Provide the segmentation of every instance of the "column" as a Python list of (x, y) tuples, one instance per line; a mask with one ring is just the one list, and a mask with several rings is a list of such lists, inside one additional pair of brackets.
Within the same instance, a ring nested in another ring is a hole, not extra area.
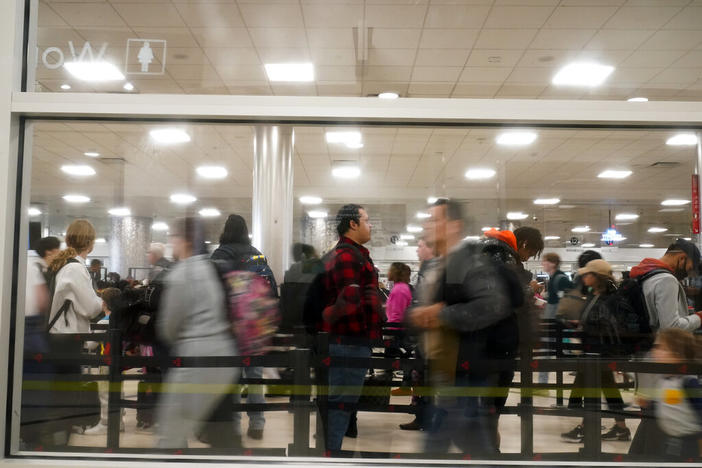
[(152, 218), (146, 217), (126, 216), (124, 217), (111, 217), (111, 233), (109, 241), (110, 255), (110, 260), (109, 271), (113, 271), (119, 273), (121, 277), (126, 278), (129, 268), (134, 267), (148, 267), (146, 254), (151, 242), (151, 230)]
[(252, 209), (252, 224), (253, 244), (266, 256), (277, 281), (281, 283), (285, 272), (289, 267), (291, 254), (293, 217), (293, 160), (294, 132), (292, 126), (281, 126), (261, 125), (254, 128), (254, 175)]

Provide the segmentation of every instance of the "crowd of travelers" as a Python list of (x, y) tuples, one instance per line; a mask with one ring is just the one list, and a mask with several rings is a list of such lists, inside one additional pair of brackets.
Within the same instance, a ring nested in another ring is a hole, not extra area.
[[(379, 274), (367, 246), (373, 233), (367, 210), (358, 204), (345, 204), (336, 215), (337, 244), (321, 257), (311, 245), (294, 244), (292, 264), (279, 287), (264, 255), (252, 246), (245, 220), (237, 214), (227, 217), (216, 251), (209, 253), (203, 222), (194, 216), (178, 220), (171, 228), (169, 240), (173, 261), (166, 258), (166, 246), (154, 242), (145, 254), (151, 268), (145, 281), (123, 280), (115, 273), (104, 278), (99, 260), (86, 263), (95, 243), (96, 231), (87, 220), (74, 220), (66, 231), (64, 250), (56, 237), (41, 238), (28, 262), (25, 301), (24, 379), (75, 382), (69, 389), (23, 390), (21, 439), (25, 447), (69, 444), (72, 432), (94, 435), (107, 434), (108, 384), (103, 378), (96, 386), (100, 411), (98, 420), (88, 422), (74, 416), (76, 394), (86, 394), (80, 363), (44, 363), (35, 356), (70, 352), (109, 353), (99, 334), (91, 341), (62, 340), (60, 336), (91, 332), (97, 323), (123, 331), (122, 352), (126, 356), (228, 357), (261, 353), (272, 327), (302, 333), (317, 354), (315, 337), (326, 335), (332, 366), (317, 372), (317, 399), (322, 433), (317, 435), (329, 456), (343, 456), (344, 438), (357, 436), (357, 410), (370, 369), (349, 364), (359, 358), (371, 358), (377, 343), (395, 337), (385, 350), (385, 357), (409, 357), (417, 364), (401, 373), (402, 383), (391, 394), (410, 396), (414, 419), (400, 425), (401, 430), (425, 432), (423, 451), (429, 457), (454, 450), (486, 457), (501, 452), (500, 423), (515, 375), (513, 363), (531, 356), (533, 349), (553, 347), (555, 338), (540, 333), (541, 321), (581, 332), (567, 342), (581, 346), (570, 358), (639, 360), (672, 364), (694, 363), (701, 357), (694, 332), (702, 326), (702, 311), (691, 311), (683, 280), (700, 272), (700, 250), (688, 240), (676, 239), (661, 258), (645, 258), (619, 281), (609, 263), (593, 250), (582, 252), (573, 278), (561, 270), (561, 257), (544, 251), (544, 239), (536, 227), (488, 230), (480, 241), (466, 241), (464, 207), (454, 200), (441, 198), (431, 205), (416, 252), (420, 263), (416, 284), (411, 284), (411, 267), (401, 262), (391, 263), (387, 276), (390, 291), (386, 298), (380, 289)], [(248, 412), (247, 438), (262, 440), (266, 421), (260, 405), (266, 401), (262, 366), (226, 367), (148, 367), (142, 370), (152, 378), (139, 384), (137, 430), (155, 431), (158, 448), (184, 448), (194, 438), (219, 449), (242, 446), (242, 414), (233, 407), (242, 401), (240, 378), (255, 382), (246, 386), (246, 402), (260, 406)], [(630, 454), (699, 457), (702, 444), (702, 400), (697, 376), (645, 374), (636, 375), (636, 402), (643, 416), (633, 439), (624, 414), (626, 408), (613, 370), (601, 370), (601, 389), (615, 424), (601, 433), (602, 440), (631, 441)], [(575, 372), (567, 408), (581, 411), (590, 399), (583, 372)], [(522, 396), (549, 396), (549, 372), (535, 372), (536, 383), (520, 375)], [(561, 436), (564, 441), (582, 443), (586, 433), (584, 421)], [(538, 257), (549, 280), (543, 285), (524, 265)], [(106, 375), (109, 367), (101, 366), (96, 373)], [(150, 385), (161, 380), (159, 393)]]

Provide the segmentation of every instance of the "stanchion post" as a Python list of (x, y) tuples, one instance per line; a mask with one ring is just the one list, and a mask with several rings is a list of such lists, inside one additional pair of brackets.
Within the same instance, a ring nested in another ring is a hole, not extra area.
[(585, 412), (584, 421), (584, 443), (583, 454), (590, 460), (595, 460), (599, 458), (601, 453), (601, 398), (600, 394), (601, 384), (601, 374), (600, 363), (596, 358), (592, 358), (585, 361), (584, 368), (584, 389), (583, 389)]
[(293, 456), (308, 456), (310, 453), (309, 441), (310, 433), (310, 413), (311, 409), (310, 404), (311, 389), (310, 382), (310, 349), (297, 349), (292, 351), (293, 355), (292, 359), (294, 372), (293, 387), (291, 395), (291, 401), (293, 413), (293, 443), (288, 446), (289, 454)]
[(107, 443), (107, 449), (115, 449), (119, 448), (119, 443), (121, 416), (121, 392), (123, 383), (121, 379), (121, 333), (119, 329), (113, 327), (111, 322), (108, 331), (108, 341), (110, 345), (109, 359), (108, 400)]

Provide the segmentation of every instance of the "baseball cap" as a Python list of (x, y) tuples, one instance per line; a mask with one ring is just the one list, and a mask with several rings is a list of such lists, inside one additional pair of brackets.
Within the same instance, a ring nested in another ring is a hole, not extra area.
[(597, 274), (599, 275), (608, 277), (612, 278), (612, 268), (610, 264), (604, 260), (600, 259), (595, 259), (587, 263), (586, 266), (577, 270), (579, 276), (589, 273)]
[(700, 252), (697, 246), (693, 243), (682, 238), (677, 238), (673, 245), (676, 250), (679, 250), (685, 253), (689, 259), (691, 259), (693, 263), (693, 271), (700, 273)]

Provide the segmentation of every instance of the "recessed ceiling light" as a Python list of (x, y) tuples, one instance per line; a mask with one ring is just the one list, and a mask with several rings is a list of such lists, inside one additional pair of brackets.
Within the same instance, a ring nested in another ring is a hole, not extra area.
[(222, 214), (221, 213), (218, 209), (214, 208), (204, 208), (199, 211), (199, 215), (203, 217), (218, 217)]
[(577, 233), (583, 233), (591, 231), (589, 226), (577, 226), (571, 229), (573, 230), (570, 231)]
[(649, 101), (648, 98), (644, 97), (633, 97), (626, 100), (629, 102), (647, 102)]
[(667, 207), (669, 208), (664, 208), (657, 210), (660, 212), (682, 212), (686, 210), (683, 208), (675, 208)]
[(667, 145), (676, 146), (692, 146), (697, 144), (697, 136), (693, 134), (689, 133), (680, 133), (669, 138), (666, 142)]
[(496, 172), (495, 170), (487, 168), (469, 168), (465, 173), (465, 178), (469, 180), (482, 180), (489, 179), (495, 176)]
[(357, 165), (347, 164), (338, 165), (332, 169), (332, 175), (337, 178), (346, 179), (354, 179), (359, 177), (361, 172), (359, 167)]
[(554, 205), (559, 203), (561, 199), (555, 198), (545, 198), (541, 199), (536, 199), (532, 202), (537, 205)]
[(152, 139), (156, 142), (160, 144), (172, 144), (183, 143), (191, 141), (191, 136), (182, 129), (174, 128), (162, 128), (160, 129), (154, 129), (150, 131), (150, 135)]
[(416, 237), (412, 234), (401, 234), (400, 237), (401, 240), (414, 240), (415, 238)]
[(572, 209), (576, 207), (575, 205), (562, 204), (557, 207), (560, 209)]
[(400, 240), (395, 243), (396, 246), (403, 247), (408, 246), (408, 243), (405, 241)]
[(74, 176), (91, 176), (96, 174), (96, 171), (92, 167), (85, 165), (62, 165), (61, 168), (62, 172)]
[(660, 233), (668, 231), (668, 229), (663, 227), (652, 227), (648, 229), (649, 234), (650, 233)]
[(181, 193), (177, 193), (170, 196), (170, 201), (173, 203), (183, 205), (191, 204), (198, 199), (194, 196), (189, 194)]
[(410, 233), (418, 233), (422, 231), (424, 229), (420, 226), (416, 225), (407, 225), (406, 230)]
[(560, 69), (552, 79), (552, 84), (557, 85), (572, 86), (595, 87), (601, 85), (614, 70), (614, 66), (603, 65), (595, 63), (579, 62), (569, 64)]
[(606, 170), (600, 173), (596, 176), (599, 178), (622, 179), (628, 177), (633, 173), (629, 170)]
[(65, 62), (64, 67), (68, 72), (79, 80), (95, 82), (124, 80), (126, 78), (122, 73), (114, 64), (104, 61), (80, 61)]
[(317, 210), (312, 210), (307, 212), (307, 213), (310, 218), (316, 219), (320, 219), (327, 218), (328, 214), (328, 212), (327, 211)]
[(644, 248), (650, 248), (654, 247), (654, 244), (646, 243), (642, 243), (644, 244), (639, 244), (639, 247)]
[(521, 212), (508, 212), (506, 216), (508, 220), (521, 220), (526, 219), (529, 215), (525, 213)]
[(312, 63), (274, 63), (272, 64), (265, 64), (265, 68), (268, 78), (272, 82), (309, 82), (314, 80), (314, 67)]
[(536, 140), (537, 136), (536, 132), (522, 131), (513, 131), (500, 134), (496, 139), (497, 144), (501, 145), (510, 146), (523, 146), (528, 145), (532, 143)]
[(223, 179), (227, 177), (228, 173), (227, 168), (220, 166), (200, 166), (196, 168), (196, 172), (200, 177), (208, 179)]
[(39, 209), (34, 207), (30, 207), (28, 210), (28, 214), (30, 217), (42, 215), (42, 211)]
[(336, 144), (345, 144), (348, 148), (355, 149), (362, 148), (363, 146), (361, 133), (357, 131), (334, 131), (330, 132), (326, 132), (325, 137), (327, 143)]
[(663, 206), (681, 206), (690, 203), (690, 201), (689, 200), (679, 199), (668, 199), (661, 202), (662, 207)]
[(113, 216), (123, 217), (124, 216), (130, 216), (131, 212), (129, 208), (125, 207), (116, 207), (118, 208), (113, 208), (109, 210), (108, 211), (109, 214)]
[(464, 239), (464, 240), (469, 241), (476, 241), (480, 240), (480, 236), (466, 236)]
[(560, 238), (560, 236), (546, 236), (545, 235), (544, 240), (548, 241), (549, 240), (559, 240)]
[(132, 83), (128, 82), (123, 85), (123, 89), (127, 90), (125, 91), (130, 91), (134, 90), (134, 86)]
[(385, 92), (378, 94), (378, 98), (383, 99), (397, 99), (399, 96), (399, 94), (394, 92)]
[(634, 213), (620, 213), (615, 216), (615, 220), (628, 221), (635, 220), (639, 218), (639, 215)]
[(693, 239), (690, 237), (684, 237), (683, 239), (687, 241), (691, 241)]
[(434, 197), (432, 196), (427, 198), (427, 203), (430, 205), (432, 205), (438, 201), (438, 197)]
[(317, 205), (322, 203), (323, 199), (319, 197), (315, 196), (301, 196), (300, 198), (299, 196), (299, 200), (302, 204), (311, 205)]
[(84, 155), (90, 157), (99, 157), (100, 155), (100, 153), (96, 152), (84, 152)]
[(595, 247), (595, 244), (593, 243), (586, 243), (582, 244), (582, 247), (585, 248), (591, 248)]
[(152, 230), (157, 231), (166, 231), (170, 228), (169, 227), (165, 222), (156, 222), (152, 224)]
[(90, 202), (90, 198), (86, 196), (82, 195), (72, 194), (62, 196), (64, 200), (70, 203), (85, 203)]
[(65, 90), (70, 90), (71, 88), (72, 87), (68, 84), (62, 84), (60, 87), (60, 89)]
[(417, 212), (416, 214), (416, 218), (419, 219), (426, 219), (431, 217), (432, 216), (428, 213), (424, 212)]
[(106, 243), (106, 239), (104, 238), (97, 238), (96, 240), (95, 238), (95, 243), (102, 244)]

